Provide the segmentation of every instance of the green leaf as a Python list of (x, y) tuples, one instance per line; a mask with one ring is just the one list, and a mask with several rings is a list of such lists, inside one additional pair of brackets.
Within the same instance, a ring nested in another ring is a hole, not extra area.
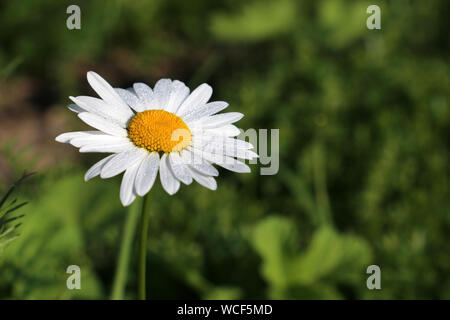
[(294, 1), (288, 0), (282, 0), (280, 1), (263, 1), (253, 2), (242, 7), (241, 11), (233, 14), (223, 13), (217, 14), (213, 17), (210, 27), (212, 34), (217, 38), (221, 40), (234, 42), (253, 41), (259, 41), (275, 37), (291, 29), (295, 23), (296, 13), (296, 9)]
[(256, 225), (252, 234), (251, 241), (253, 246), (263, 259), (262, 272), (263, 275), (266, 280), (273, 285), (284, 287), (289, 283), (289, 279), (287, 276), (287, 264), (289, 257), (287, 252), (288, 244), (294, 235), (294, 229), (292, 224), (287, 219), (273, 216), (265, 219)]
[(369, 264), (371, 257), (371, 249), (363, 239), (352, 235), (340, 234), (328, 226), (321, 227), (315, 232), (308, 247), (304, 249), (296, 248), (299, 236), (294, 223), (286, 218), (273, 216), (264, 219), (254, 227), (250, 241), (253, 246), (262, 258), (262, 274), (270, 286), (271, 296), (275, 298), (339, 298), (340, 294), (332, 285), (339, 282), (349, 283), (360, 279), (364, 274), (365, 267)]
[(335, 271), (341, 267), (351, 272), (363, 271), (362, 267), (368, 263), (370, 259), (370, 249), (364, 240), (353, 236), (339, 234), (330, 227), (326, 226), (320, 228), (315, 234), (308, 249), (302, 255), (291, 261), (290, 268), (291, 279), (297, 283), (302, 284), (312, 284), (322, 279), (327, 276), (339, 277), (339, 274)]

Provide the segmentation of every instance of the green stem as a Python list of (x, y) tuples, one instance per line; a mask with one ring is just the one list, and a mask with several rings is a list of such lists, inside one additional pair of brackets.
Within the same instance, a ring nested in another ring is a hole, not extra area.
[(325, 153), (321, 144), (317, 142), (314, 148), (313, 161), (314, 184), (315, 188), (318, 217), (320, 218), (319, 225), (328, 225), (332, 224), (331, 215), (331, 211), (329, 201), (328, 193), (327, 191), (326, 174)]
[(132, 206), (127, 213), (126, 218), (125, 225), (122, 236), (119, 255), (118, 259), (117, 266), (114, 278), (112, 294), (111, 295), (111, 299), (116, 300), (122, 300), (124, 297), (125, 286), (126, 286), (131, 250), (138, 220), (139, 216), (139, 210), (137, 206)]
[(140, 226), (139, 256), (138, 287), (138, 296), (140, 300), (146, 300), (146, 261), (147, 247), (148, 237), (149, 215), (149, 211), (148, 207), (149, 201), (149, 193), (147, 193), (144, 198), (142, 206)]

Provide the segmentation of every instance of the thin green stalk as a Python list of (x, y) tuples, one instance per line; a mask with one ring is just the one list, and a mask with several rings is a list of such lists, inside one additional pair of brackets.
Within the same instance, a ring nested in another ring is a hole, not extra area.
[(148, 192), (144, 198), (142, 206), (140, 225), (140, 231), (139, 254), (139, 259), (138, 264), (139, 268), (138, 273), (138, 296), (140, 300), (146, 300), (146, 261), (147, 247), (148, 237), (149, 215), (150, 211), (148, 207), (150, 197)]
[(127, 280), (128, 271), (129, 267), (129, 263), (131, 255), (132, 246), (140, 211), (137, 206), (131, 206), (129, 211), (127, 212), (124, 230), (122, 236), (118, 260), (114, 278), (112, 294), (111, 295), (111, 299), (116, 300), (122, 300), (124, 297), (124, 293)]

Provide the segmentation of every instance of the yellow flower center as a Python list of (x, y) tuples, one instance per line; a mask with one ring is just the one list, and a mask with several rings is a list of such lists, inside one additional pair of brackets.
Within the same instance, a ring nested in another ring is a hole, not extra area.
[(180, 151), (189, 146), (192, 139), (191, 133), (185, 122), (179, 117), (172, 113), (162, 110), (147, 110), (136, 114), (130, 121), (127, 128), (128, 130), (128, 136), (135, 145), (139, 147), (144, 148), (151, 152), (163, 152), (168, 153), (174, 151)]

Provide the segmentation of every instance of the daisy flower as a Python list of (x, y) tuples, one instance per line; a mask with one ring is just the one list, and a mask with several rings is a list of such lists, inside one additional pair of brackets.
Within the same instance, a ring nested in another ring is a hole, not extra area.
[(221, 101), (208, 102), (212, 94), (212, 88), (207, 84), (202, 84), (192, 91), (182, 82), (177, 80), (162, 79), (157, 82), (153, 89), (144, 83), (135, 83), (131, 89), (112, 88), (99, 74), (91, 71), (87, 75), (88, 82), (101, 98), (87, 96), (69, 97), (75, 104), (70, 105), (69, 109), (77, 114), (80, 119), (96, 130), (64, 133), (56, 137), (56, 141), (73, 145), (81, 152), (112, 153), (92, 166), (85, 174), (85, 181), (97, 176), (106, 179), (124, 173), (120, 190), (120, 198), (123, 205), (128, 206), (135, 200), (136, 196), (143, 196), (149, 192), (153, 185), (159, 172), (161, 184), (168, 194), (173, 195), (179, 190), (181, 182), (188, 185), (195, 181), (208, 189), (215, 190), (217, 186), (214, 176), (218, 176), (218, 171), (213, 164), (238, 173), (250, 172), (250, 168), (239, 159), (253, 159), (259, 156), (252, 150), (253, 144), (235, 138), (241, 131), (233, 124), (242, 118), (243, 114), (238, 112), (218, 113), (228, 107), (228, 103)]

